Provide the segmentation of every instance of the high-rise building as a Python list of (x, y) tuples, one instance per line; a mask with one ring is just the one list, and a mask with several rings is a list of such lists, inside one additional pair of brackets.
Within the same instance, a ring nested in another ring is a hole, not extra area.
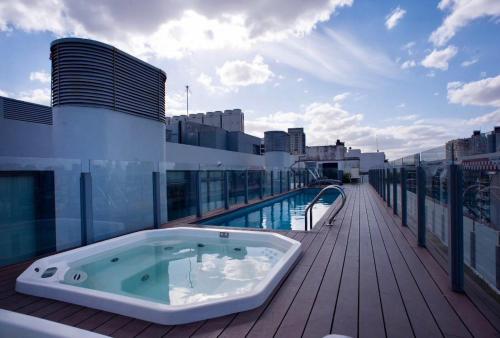
[(305, 135), (304, 130), (303, 128), (289, 128), (288, 133), (290, 137), (290, 153), (293, 155), (301, 155), (305, 154), (306, 150), (306, 139)]

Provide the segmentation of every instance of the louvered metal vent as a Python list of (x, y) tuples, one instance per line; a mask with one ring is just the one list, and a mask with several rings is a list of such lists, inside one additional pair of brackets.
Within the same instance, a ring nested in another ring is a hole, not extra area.
[(165, 86), (166, 76), (164, 72), (111, 46), (91, 40), (72, 38), (55, 40), (51, 45), (52, 75), (52, 106), (73, 105), (106, 108), (154, 120), (165, 121)]
[(41, 105), (17, 100), (3, 97), (0, 97), (0, 110), (3, 114), (4, 118), (9, 119), (42, 124), (52, 125), (52, 111), (51, 107)]

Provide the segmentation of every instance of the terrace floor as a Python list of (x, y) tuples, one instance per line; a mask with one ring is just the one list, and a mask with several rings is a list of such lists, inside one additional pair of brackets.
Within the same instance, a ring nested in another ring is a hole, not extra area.
[(368, 184), (347, 186), (348, 202), (337, 218), (334, 226), (321, 225), (309, 232), (290, 231), (284, 234), (302, 242), (304, 251), (301, 258), (286, 278), (264, 305), (253, 310), (205, 321), (177, 326), (163, 326), (123, 316), (57, 301), (20, 294), (14, 291), (15, 279), (30, 262), (20, 264), (0, 269), (0, 308), (31, 315), (116, 337), (280, 337), (321, 337), (330, 333), (342, 334), (354, 337), (438, 337), (442, 336), (467, 337), (500, 337), (499, 323), (489, 321), (466, 295), (454, 293), (449, 288), (447, 274), (426, 249), (417, 247), (413, 233), (407, 228), (402, 228), (398, 217), (394, 216)]

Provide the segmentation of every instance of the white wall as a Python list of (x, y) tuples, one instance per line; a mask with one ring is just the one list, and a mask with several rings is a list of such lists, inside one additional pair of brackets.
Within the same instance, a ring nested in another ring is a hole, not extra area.
[(370, 153), (362, 153), (360, 157), (360, 168), (361, 172), (366, 172), (371, 169), (378, 166), (382, 166), (384, 163), (385, 157), (385, 153), (383, 152), (372, 152)]
[(259, 155), (229, 151), (217, 149), (193, 146), (184, 144), (173, 143), (167, 142), (165, 145), (166, 149), (165, 153), (166, 155), (165, 159), (169, 164), (168, 169), (177, 169), (181, 170), (186, 169), (194, 170), (199, 168), (203, 169), (220, 168), (243, 168), (262, 169), (264, 166), (264, 157)]
[(287, 152), (273, 151), (271, 152), (265, 152), (264, 156), (265, 160), (265, 165), (267, 169), (289, 168), (291, 165), (294, 161), (294, 157)]
[(20, 121), (3, 118), (2, 114), (0, 112), (0, 156), (44, 157), (52, 157), (53, 150), (52, 141), (52, 133), (53, 127), (50, 125)]
[(161, 122), (147, 119), (107, 109), (71, 106), (53, 107), (53, 119), (54, 123), (53, 132), (54, 157), (106, 160), (151, 161), (163, 161), (165, 157), (165, 124)]

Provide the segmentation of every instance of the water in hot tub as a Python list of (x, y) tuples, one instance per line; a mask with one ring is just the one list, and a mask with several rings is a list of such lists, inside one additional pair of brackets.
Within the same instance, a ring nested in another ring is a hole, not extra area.
[(183, 305), (238, 295), (252, 290), (268, 273), (284, 254), (284, 250), (260, 242), (216, 241), (205, 241), (197, 239), (192, 241), (178, 240), (170, 240), (147, 243), (112, 253), (94, 259), (94, 261), (73, 264), (65, 275), (63, 283), (70, 284), (91, 289), (125, 295), (172, 305)]

